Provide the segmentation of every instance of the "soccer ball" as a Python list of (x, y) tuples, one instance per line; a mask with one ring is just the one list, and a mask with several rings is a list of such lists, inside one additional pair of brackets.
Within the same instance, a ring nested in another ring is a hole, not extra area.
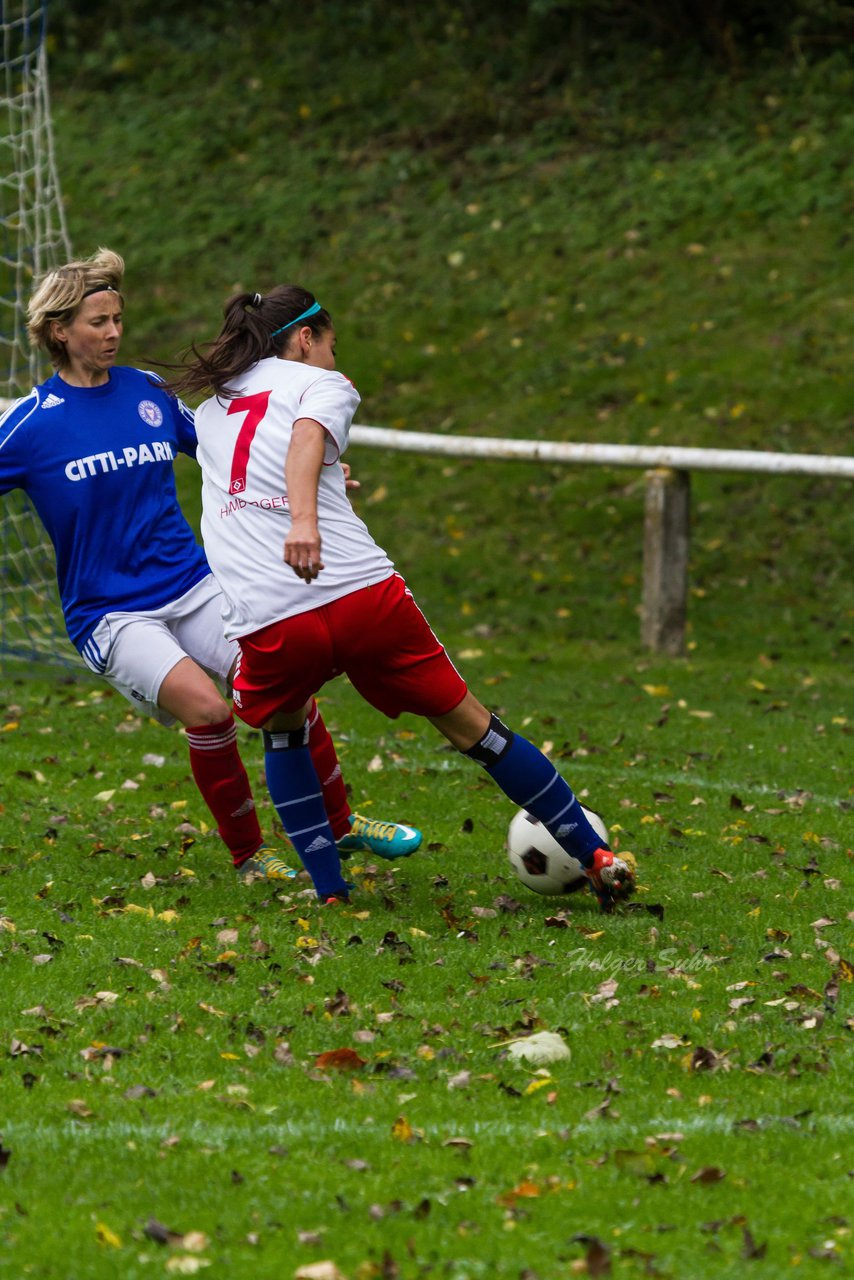
[[(515, 873), (525, 886), (542, 895), (563, 895), (583, 889), (588, 883), (581, 864), (574, 858), (566, 853), (540, 822), (525, 810), (519, 810), (510, 822), (505, 843), (510, 863)], [(604, 843), (608, 845), (608, 831), (600, 815), (581, 806), (585, 816)]]

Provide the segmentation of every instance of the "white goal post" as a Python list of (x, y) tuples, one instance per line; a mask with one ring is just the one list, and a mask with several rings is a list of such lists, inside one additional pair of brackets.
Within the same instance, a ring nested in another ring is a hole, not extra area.
[[(40, 0), (3, 0), (0, 33), (3, 44), (3, 94), (0, 127), (0, 237), (0, 409), (24, 394), (46, 375), (39, 353), (30, 348), (26, 333), (26, 304), (35, 278), (71, 254), (56, 168), (51, 122), (45, 37), (47, 5)], [(28, 499), (19, 490), (0, 498), (0, 663), (45, 661), (67, 665), (83, 665), (65, 635), (55, 582), (55, 565), (52, 547)]]

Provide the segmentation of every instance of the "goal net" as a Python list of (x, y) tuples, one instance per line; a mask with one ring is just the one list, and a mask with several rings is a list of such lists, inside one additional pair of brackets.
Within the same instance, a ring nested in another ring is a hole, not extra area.
[[(35, 278), (71, 255), (57, 175), (52, 135), (45, 38), (47, 6), (42, 0), (2, 0), (1, 34), (3, 45), (3, 111), (0, 128), (0, 313), (0, 413), (46, 375), (40, 353), (30, 348), (26, 333), (26, 305)], [(18, 490), (0, 498), (0, 666), (11, 660), (80, 664), (65, 634), (56, 586), (53, 550), (29, 500)]]

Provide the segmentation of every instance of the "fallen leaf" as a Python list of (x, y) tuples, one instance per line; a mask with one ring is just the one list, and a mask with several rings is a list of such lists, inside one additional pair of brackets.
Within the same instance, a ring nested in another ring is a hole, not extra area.
[(185, 1234), (182, 1239), (182, 1244), (183, 1248), (192, 1253), (201, 1253), (208, 1247), (210, 1242), (207, 1236), (202, 1231), (192, 1231)]
[(122, 1247), (122, 1239), (106, 1225), (102, 1222), (98, 1222), (96, 1226), (96, 1237), (99, 1244), (108, 1247), (117, 1249)]
[(743, 1244), (741, 1255), (742, 1259), (746, 1260), (761, 1259), (765, 1256), (767, 1249), (767, 1243), (757, 1244), (747, 1226), (742, 1227)]
[(523, 1181), (511, 1189), (496, 1196), (496, 1202), (504, 1207), (513, 1207), (521, 1199), (539, 1198), (542, 1193), (540, 1186), (532, 1181)]
[(71, 1099), (66, 1104), (66, 1110), (77, 1118), (84, 1119), (91, 1118), (94, 1114), (85, 1101), (80, 1099)]
[(725, 1171), (716, 1166), (705, 1166), (697, 1171), (692, 1175), (690, 1180), (692, 1183), (705, 1184), (710, 1184), (718, 1182), (724, 1179), (726, 1175)]
[(572, 1243), (581, 1243), (587, 1246), (584, 1262), (586, 1266), (586, 1274), (592, 1277), (603, 1277), (611, 1274), (611, 1250), (597, 1237), (580, 1234), (572, 1237)]
[(394, 1123), (391, 1130), (391, 1134), (393, 1138), (399, 1141), (407, 1143), (413, 1143), (419, 1141), (422, 1135), (415, 1129), (411, 1125), (405, 1116), (399, 1116)]
[(322, 1070), (338, 1070), (343, 1071), (360, 1069), (367, 1064), (354, 1049), (345, 1047), (321, 1053), (315, 1059), (315, 1066)]
[(559, 1034), (543, 1030), (527, 1037), (507, 1042), (508, 1056), (516, 1061), (526, 1061), (538, 1064), (550, 1063), (571, 1058), (571, 1051)]
[(294, 1273), (293, 1280), (347, 1280), (347, 1278), (331, 1259), (299, 1266)]
[(226, 1013), (205, 1002), (199, 1002), (198, 1007), (205, 1012), (217, 1017), (222, 1018), (226, 1016)]
[(691, 1042), (683, 1036), (679, 1036), (671, 1033), (666, 1033), (653, 1041), (651, 1047), (656, 1048), (676, 1049), (689, 1046)]

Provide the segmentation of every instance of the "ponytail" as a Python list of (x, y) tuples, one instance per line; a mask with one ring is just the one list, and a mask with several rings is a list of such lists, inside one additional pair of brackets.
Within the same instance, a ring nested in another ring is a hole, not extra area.
[(237, 394), (231, 384), (247, 370), (264, 358), (281, 355), (291, 339), (295, 324), (303, 323), (318, 335), (332, 326), (331, 318), (309, 292), (297, 286), (279, 285), (264, 296), (256, 292), (242, 292), (231, 297), (224, 306), (224, 321), (218, 336), (201, 350), (193, 343), (190, 349), (191, 359), (180, 366), (185, 371), (175, 380), (170, 382), (170, 389), (180, 396), (191, 396), (210, 390), (219, 397), (230, 400)]

